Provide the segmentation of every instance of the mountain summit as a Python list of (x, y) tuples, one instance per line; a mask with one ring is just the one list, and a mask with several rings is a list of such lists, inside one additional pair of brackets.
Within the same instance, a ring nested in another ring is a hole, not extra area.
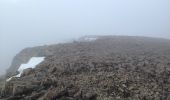
[(88, 38), (80, 39), (83, 41), (75, 41), (71, 43), (66, 43), (53, 45), (28, 48), (25, 49), (15, 56), (11, 66), (8, 71), (7, 78), (17, 74), (19, 69), (20, 65), (26, 63), (33, 57), (45, 57), (45, 59), (34, 68), (24, 69), (20, 77), (13, 77), (10, 81), (6, 82), (1, 91), (1, 98), (5, 100), (169, 100), (170, 98), (170, 44), (170, 40), (154, 38), (141, 37), (119, 36), (103, 36), (95, 38)]

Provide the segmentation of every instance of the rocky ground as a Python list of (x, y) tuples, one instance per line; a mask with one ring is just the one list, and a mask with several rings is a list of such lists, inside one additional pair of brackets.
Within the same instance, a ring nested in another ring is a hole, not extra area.
[(80, 41), (50, 46), (45, 50), (49, 54), (43, 53), (46, 57), (45, 61), (40, 64), (34, 69), (26, 69), (20, 78), (13, 78), (10, 82), (6, 82), (2, 89), (1, 94), (1, 99), (4, 100), (170, 100), (170, 40), (149, 38), (141, 37), (115, 37), (108, 36), (102, 37), (94, 41), (88, 42), (85, 41), (81, 42)]

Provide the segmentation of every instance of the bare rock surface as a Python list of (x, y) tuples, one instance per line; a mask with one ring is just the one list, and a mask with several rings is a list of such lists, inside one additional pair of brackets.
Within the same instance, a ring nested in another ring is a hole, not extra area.
[[(5, 85), (1, 92), (1, 96), (2, 100), (169, 100), (170, 96), (170, 40), (149, 38), (143, 37), (115, 37), (107, 36), (105, 37), (101, 37), (94, 41), (80, 41), (69, 43), (40, 47), (41, 48), (46, 48), (39, 51), (38, 49), (35, 55), (41, 52), (40, 57), (42, 54), (47, 58), (34, 69), (26, 69), (20, 78), (15, 78), (5, 84)], [(23, 58), (20, 56), (20, 57), (16, 56), (19, 59)], [(30, 58), (26, 55), (24, 58)]]

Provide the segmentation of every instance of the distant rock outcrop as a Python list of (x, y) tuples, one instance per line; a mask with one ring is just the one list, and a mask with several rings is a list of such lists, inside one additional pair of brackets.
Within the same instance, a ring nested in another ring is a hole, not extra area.
[(43, 62), (33, 69), (28, 69), (24, 71), (20, 78), (14, 78), (10, 81), (5, 84), (1, 92), (1, 98), (7, 100), (169, 100), (170, 98), (170, 40), (162, 39), (158, 39), (142, 37), (110, 36), (106, 36), (104, 37), (100, 37), (93, 41), (76, 41), (72, 43), (67, 43), (55, 45), (38, 47), (30, 48), (25, 49), (15, 57), (10, 69), (9, 68), (9, 72), (15, 73), (18, 67), (21, 63), (26, 62), (32, 57), (40, 56), (44, 56), (47, 58)]

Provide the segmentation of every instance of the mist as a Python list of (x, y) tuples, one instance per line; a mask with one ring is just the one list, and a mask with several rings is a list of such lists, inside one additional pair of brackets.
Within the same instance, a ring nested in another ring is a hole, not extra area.
[(85, 35), (118, 35), (141, 36), (157, 37), (166, 38), (170, 38), (170, 0), (1, 0), (0, 3), (0, 69), (1, 67), (0, 74), (4, 73), (7, 68), (9, 67), (13, 57), (21, 50), (26, 47), (31, 47), (41, 45), (52, 44), (69, 41)]

